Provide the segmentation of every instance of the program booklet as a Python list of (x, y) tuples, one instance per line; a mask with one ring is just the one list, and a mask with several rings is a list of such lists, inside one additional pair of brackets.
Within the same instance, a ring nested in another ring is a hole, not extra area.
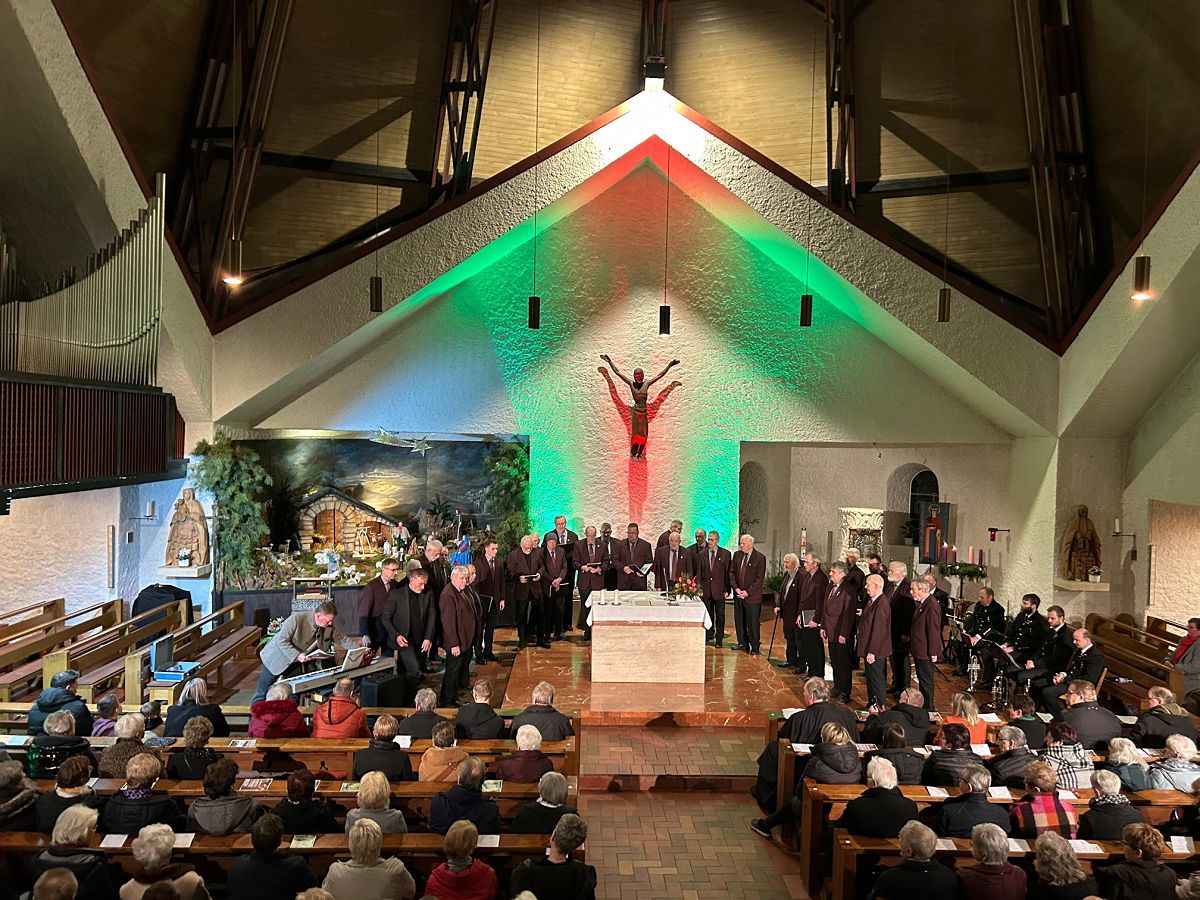
[(248, 778), (243, 781), (241, 788), (244, 791), (263, 792), (269, 790), (274, 778)]

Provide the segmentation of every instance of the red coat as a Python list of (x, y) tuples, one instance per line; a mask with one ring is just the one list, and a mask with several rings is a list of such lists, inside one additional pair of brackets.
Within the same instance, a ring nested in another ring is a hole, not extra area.
[(263, 700), (251, 704), (251, 716), (247, 731), (249, 737), (266, 738), (310, 737), (310, 729), (302, 716), (294, 699), (289, 698), (285, 700)]
[(365, 714), (354, 700), (346, 697), (331, 696), (329, 700), (314, 711), (313, 717), (312, 738), (370, 738), (371, 734)]
[(451, 872), (446, 862), (439, 865), (431, 872), (426, 884), (425, 894), (459, 900), (495, 900), (500, 896), (496, 872), (492, 867), (478, 859), (473, 859), (470, 867), (460, 872)]

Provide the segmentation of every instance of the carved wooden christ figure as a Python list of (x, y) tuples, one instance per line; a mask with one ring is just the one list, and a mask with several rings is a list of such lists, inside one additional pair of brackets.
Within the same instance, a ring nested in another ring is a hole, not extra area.
[[(634, 369), (632, 380), (618, 371), (608, 355), (602, 354), (601, 359), (607, 362), (613, 373), (630, 388), (632, 395), (632, 403), (630, 407), (630, 454), (633, 459), (644, 459), (648, 435), (648, 427), (650, 416), (647, 401), (650, 386), (662, 379), (673, 367), (678, 365), (680, 361), (676, 359), (671, 360), (659, 374), (648, 381), (644, 381), (644, 374), (641, 368)], [(676, 380), (661, 394), (656, 403), (660, 403), (672, 389), (682, 384)], [(599, 371), (607, 378), (608, 374), (604, 367), (599, 367)]]
[[(202, 505), (195, 497), (193, 488), (184, 488), (179, 499), (175, 502), (167, 544), (165, 565), (170, 566), (203, 566), (209, 563), (209, 537), (207, 521)], [(182, 548), (190, 551), (186, 562), (179, 559), (179, 552)]]

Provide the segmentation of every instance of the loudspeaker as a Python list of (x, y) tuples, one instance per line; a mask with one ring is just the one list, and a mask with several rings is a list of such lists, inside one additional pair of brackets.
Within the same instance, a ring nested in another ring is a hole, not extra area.
[(406, 697), (405, 677), (401, 673), (386, 672), (364, 677), (360, 683), (360, 702), (363, 707), (407, 707), (412, 705), (411, 700)]

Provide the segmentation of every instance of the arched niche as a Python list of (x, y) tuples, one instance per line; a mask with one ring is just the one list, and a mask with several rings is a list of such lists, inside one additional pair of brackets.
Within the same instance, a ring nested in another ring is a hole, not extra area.
[(741, 466), (739, 478), (739, 532), (749, 533), (760, 539), (767, 535), (769, 505), (768, 494), (768, 479), (764, 468), (759, 462), (749, 461)]

